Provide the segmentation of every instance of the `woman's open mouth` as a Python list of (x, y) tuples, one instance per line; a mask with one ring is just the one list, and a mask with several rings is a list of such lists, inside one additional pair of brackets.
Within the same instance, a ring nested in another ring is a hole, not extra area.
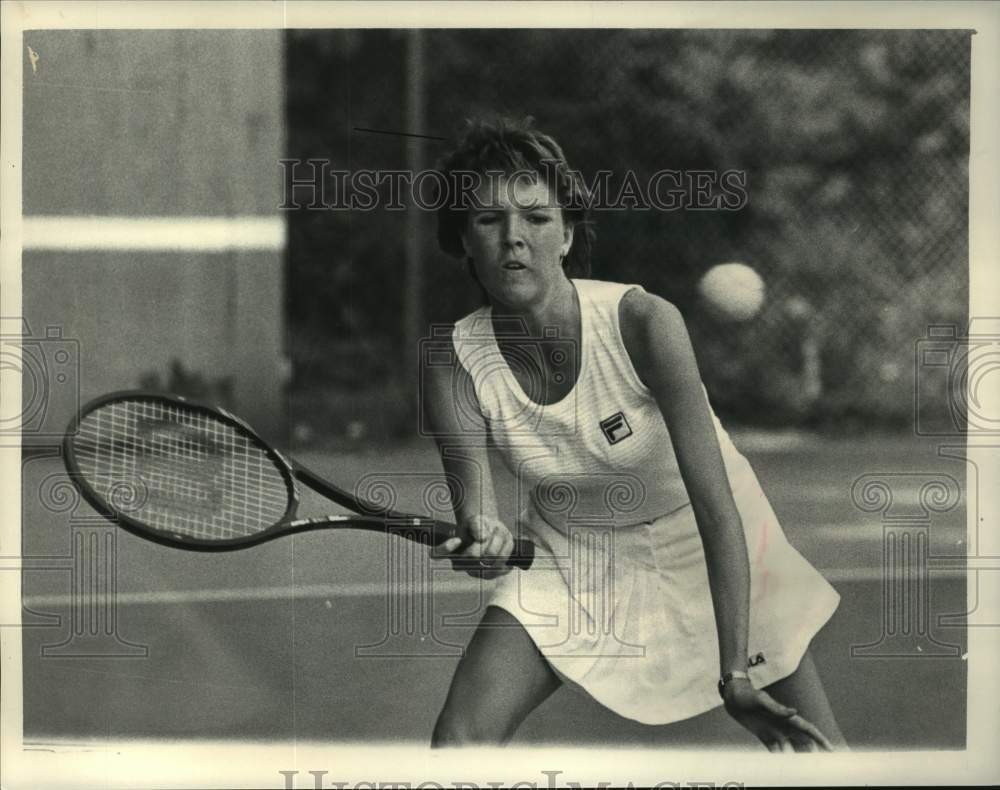
[(528, 268), (523, 264), (517, 261), (508, 261), (502, 264), (504, 269), (513, 271), (522, 270)]

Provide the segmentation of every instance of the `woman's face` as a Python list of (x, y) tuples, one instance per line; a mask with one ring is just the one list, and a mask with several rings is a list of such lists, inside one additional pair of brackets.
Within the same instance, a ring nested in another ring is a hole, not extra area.
[(485, 178), (476, 194), (478, 204), (469, 210), (465, 232), (462, 237), (466, 254), (472, 258), (477, 276), (493, 302), (515, 309), (522, 309), (544, 302), (553, 289), (566, 281), (561, 259), (569, 252), (573, 236), (572, 228), (564, 224), (562, 212), (544, 181), (523, 176), (518, 178)]

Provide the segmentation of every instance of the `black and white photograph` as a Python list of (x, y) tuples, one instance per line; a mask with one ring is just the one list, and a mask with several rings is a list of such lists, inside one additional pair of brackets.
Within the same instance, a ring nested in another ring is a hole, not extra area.
[(2, 378), (0, 572), (3, 788), (231, 787), (322, 788), (989, 784), (998, 781), (1000, 602), (1000, 405), (998, 3), (296, 3), (19, 2), (3, 5)]

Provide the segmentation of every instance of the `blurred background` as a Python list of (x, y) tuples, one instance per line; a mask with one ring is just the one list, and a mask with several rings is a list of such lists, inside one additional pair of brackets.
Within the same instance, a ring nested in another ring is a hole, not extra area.
[[(967, 325), (970, 32), (958, 30), (487, 30), (35, 31), (28, 37), (25, 62), (25, 328), (17, 330), (43, 340), (50, 325), (82, 349), (71, 383), (42, 389), (39, 376), (25, 376), (25, 404), (48, 398), (30, 438), (58, 436), (75, 403), (114, 388), (158, 388), (225, 403), (284, 444), (330, 446), (406, 441), (416, 437), (418, 343), (433, 323), (452, 321), (478, 306), (479, 292), (461, 266), (437, 249), (434, 216), (409, 204), (390, 209), (388, 186), (372, 210), (310, 209), (313, 192), (290, 184), (312, 178), (307, 159), (325, 160), (333, 171), (422, 170), (452, 148), (469, 118), (530, 116), (558, 141), (587, 182), (608, 170), (613, 194), (631, 172), (642, 186), (659, 170), (745, 173), (746, 205), (737, 210), (608, 210), (594, 212), (593, 277), (637, 284), (676, 303), (687, 317), (710, 397), (727, 425), (857, 432), (912, 429), (917, 388), (923, 407), (949, 408), (948, 375), (929, 375), (916, 362), (916, 345), (934, 324)], [(755, 318), (736, 324), (713, 317), (696, 298), (696, 284), (709, 267), (732, 260), (752, 266), (763, 278), (767, 297)], [(327, 176), (327, 202), (351, 196)], [(42, 345), (36, 370), (51, 363)]]
[[(968, 296), (969, 31), (802, 31), (498, 30), (354, 31), (287, 31), (287, 149), (292, 158), (326, 157), (338, 170), (393, 169), (432, 165), (459, 136), (466, 118), (533, 115), (537, 127), (553, 135), (589, 183), (598, 169), (612, 170), (616, 190), (629, 170), (643, 183), (658, 170), (745, 171), (748, 202), (740, 211), (595, 211), (594, 278), (638, 283), (679, 305), (688, 320), (711, 399), (727, 423), (834, 430), (906, 429), (913, 424), (916, 343), (932, 324), (966, 324)], [(415, 358), (406, 351), (415, 342), (407, 321), (451, 321), (478, 306), (478, 292), (457, 264), (436, 247), (433, 217), (379, 209), (365, 212), (303, 210), (289, 213), (287, 307), (293, 425), (296, 438), (406, 436), (414, 431), (406, 394)], [(736, 260), (752, 266), (765, 279), (766, 301), (756, 319), (736, 325), (713, 319), (696, 300), (695, 284), (709, 266)], [(424, 140), (358, 131), (358, 127), (430, 135), (446, 140)], [(924, 400), (944, 402), (943, 381)]]

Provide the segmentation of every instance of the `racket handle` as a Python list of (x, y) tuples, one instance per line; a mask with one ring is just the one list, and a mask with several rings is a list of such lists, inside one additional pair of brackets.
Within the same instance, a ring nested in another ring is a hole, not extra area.
[[(516, 538), (511, 554), (506, 564), (512, 567), (527, 570), (532, 566), (535, 554), (535, 544), (528, 539)], [(438, 545), (453, 537), (460, 537), (463, 541), (463, 547), (469, 543), (471, 538), (465, 531), (456, 525), (439, 523), (435, 531), (434, 544)], [(452, 561), (457, 569), (476, 569), (481, 567), (478, 560), (456, 558)]]
[(516, 539), (512, 553), (507, 562), (510, 566), (524, 570), (528, 570), (531, 566), (533, 562), (535, 553), (535, 546), (532, 541), (525, 539)]
[[(532, 566), (535, 552), (535, 546), (530, 540), (518, 539), (515, 543), (511, 554), (506, 563), (507, 566), (527, 570)], [(472, 558), (467, 558), (459, 556), (451, 560), (455, 570), (482, 570), (484, 567), (479, 560)]]

